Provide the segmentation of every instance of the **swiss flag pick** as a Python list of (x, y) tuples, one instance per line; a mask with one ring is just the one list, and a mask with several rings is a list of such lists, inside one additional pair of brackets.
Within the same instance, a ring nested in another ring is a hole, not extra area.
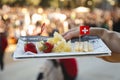
[(80, 35), (88, 35), (90, 33), (89, 29), (91, 28), (88, 26), (80, 26)]

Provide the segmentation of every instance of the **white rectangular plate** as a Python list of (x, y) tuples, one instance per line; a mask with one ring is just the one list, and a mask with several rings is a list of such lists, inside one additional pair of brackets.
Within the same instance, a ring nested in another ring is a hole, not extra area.
[[(26, 42), (25, 40), (24, 42), (24, 40), (20, 38), (18, 41), (16, 49), (14, 52), (13, 57), (15, 59), (21, 59), (36, 58), (42, 58), (51, 59), (66, 58), (73, 58), (77, 57), (90, 56), (106, 56), (107, 54), (107, 56), (111, 55), (111, 51), (106, 45), (100, 38), (95, 38), (87, 40), (91, 43), (92, 43), (94, 50), (91, 52), (68, 52), (54, 53), (43, 53), (38, 51), (38, 52), (39, 53), (35, 54), (31, 52), (25, 52), (24, 50), (24, 46)], [(37, 42), (34, 42), (35, 46)], [(74, 44), (73, 42), (72, 44)]]

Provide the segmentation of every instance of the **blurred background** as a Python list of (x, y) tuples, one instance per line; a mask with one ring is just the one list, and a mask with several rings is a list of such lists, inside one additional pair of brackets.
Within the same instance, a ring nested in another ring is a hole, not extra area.
[[(0, 0), (0, 35), (4, 34), (8, 42), (8, 44), (5, 50), (4, 57), (4, 65), (5, 63), (4, 69), (0, 71), (0, 80), (36, 80), (37, 75), (39, 72), (39, 68), (43, 61), (45, 60), (37, 59), (25, 60), (21, 60), (17, 61), (13, 60), (12, 55), (16, 47), (17, 42), (20, 36), (35, 35), (40, 35), (41, 26), (44, 22), (46, 24), (45, 28), (42, 34), (41, 35), (44, 36), (52, 36), (54, 32), (54, 31), (58, 31), (61, 34), (67, 31), (72, 28), (77, 27), (81, 25), (87, 25), (91, 27), (95, 27), (106, 28), (106, 29), (115, 31), (120, 32), (120, 0)], [(120, 63), (112, 63), (106, 62), (98, 58), (94, 57), (87, 57), (89, 58), (84, 57), (86, 58), (77, 58), (79, 68), (79, 72), (77, 80), (120, 80), (120, 75), (119, 77), (120, 71)]]

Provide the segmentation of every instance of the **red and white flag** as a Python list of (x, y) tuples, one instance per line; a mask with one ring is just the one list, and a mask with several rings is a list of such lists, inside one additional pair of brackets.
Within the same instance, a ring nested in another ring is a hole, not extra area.
[(89, 31), (90, 27), (88, 26), (80, 26), (80, 35), (88, 35), (90, 33), (90, 29)]

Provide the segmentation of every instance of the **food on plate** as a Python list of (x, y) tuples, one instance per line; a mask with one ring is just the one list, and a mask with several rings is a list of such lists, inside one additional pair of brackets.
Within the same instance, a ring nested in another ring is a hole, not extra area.
[(70, 42), (63, 41), (59, 41), (58, 43), (57, 41), (57, 45), (56, 43), (54, 49), (53, 47), (53, 52), (71, 52), (72, 50), (71, 46), (71, 42), (69, 41)]
[(48, 41), (50, 43), (54, 45), (53, 52), (71, 52), (72, 51), (71, 42), (72, 41), (68, 41), (68, 43), (59, 33), (55, 32), (54, 35), (54, 37), (53, 38), (49, 38)]
[(39, 44), (38, 47), (39, 51), (41, 51), (45, 53), (47, 53), (54, 52), (52, 53), (56, 52), (54, 53), (67, 52), (73, 52), (71, 51), (80, 52), (89, 52), (93, 51), (93, 47), (91, 43), (87, 41), (81, 42), (70, 43), (72, 42), (70, 41), (67, 42), (59, 33), (55, 32), (53, 37), (51, 38), (47, 38), (49, 39), (45, 42), (41, 41), (37, 44)]
[(29, 51), (34, 53), (37, 54), (37, 50), (35, 45), (34, 44), (34, 43), (29, 42), (31, 43), (26, 43), (24, 47), (24, 51), (27, 52)]
[(54, 46), (54, 45), (48, 42), (45, 42), (43, 45), (43, 51), (44, 53), (48, 53), (52, 52), (52, 50)]
[(47, 51), (42, 48), (44, 48), (44, 44), (47, 43), (47, 46), (49, 42), (49, 45), (53, 45), (54, 46), (50, 49), (53, 49), (49, 51), (54, 52), (71, 52), (72, 48), (71, 50), (71, 42), (70, 41), (66, 42), (66, 41), (59, 33), (55, 32), (53, 37), (48, 39), (46, 42), (41, 42), (41, 41), (37, 44), (39, 44), (38, 49), (41, 51), (45, 52)]
[(66, 41), (58, 32), (55, 32), (53, 37), (48, 39), (47, 43), (48, 42), (50, 42), (50, 43), (55, 45), (56, 44), (61, 41), (67, 42)]
[(94, 49), (92, 43), (88, 43), (88, 49), (89, 51), (93, 51)]
[(82, 52), (83, 50), (83, 42), (75, 42), (74, 45), (75, 43), (74, 50), (78, 52)]
[(37, 43), (38, 49), (40, 51), (42, 51), (44, 47), (44, 45), (43, 47), (44, 41), (41, 41)]
[(44, 52), (44, 53), (48, 53), (52, 52), (54, 45), (48, 42), (46, 42), (40, 41), (38, 44), (38, 50)]
[(84, 52), (88, 52), (88, 42), (86, 41), (84, 42), (83, 43), (83, 50)]
[(91, 43), (87, 41), (83, 41), (85, 42), (75, 42), (75, 48), (74, 46), (75, 49), (74, 50), (78, 52), (89, 52), (93, 51), (93, 47)]

